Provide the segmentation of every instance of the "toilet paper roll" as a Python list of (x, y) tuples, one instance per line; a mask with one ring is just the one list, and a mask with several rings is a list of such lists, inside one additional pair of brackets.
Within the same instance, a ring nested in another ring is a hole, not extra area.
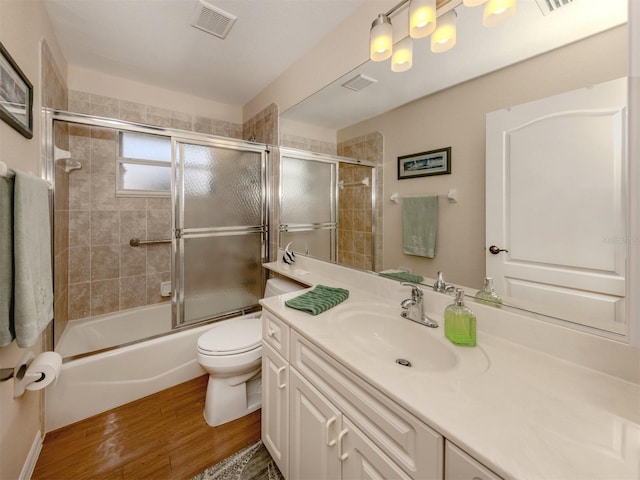
[(62, 362), (62, 358), (57, 352), (43, 352), (36, 357), (28, 368), (25, 377), (33, 381), (24, 387), (28, 390), (41, 390), (56, 382), (61, 370)]

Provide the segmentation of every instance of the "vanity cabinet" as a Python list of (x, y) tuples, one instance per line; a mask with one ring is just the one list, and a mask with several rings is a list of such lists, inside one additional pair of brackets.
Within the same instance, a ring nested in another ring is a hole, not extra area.
[(285, 477), (290, 479), (321, 478), (331, 479), (360, 478), (443, 479), (444, 438), (389, 399), (271, 314), (266, 311), (263, 315), (264, 354), (263, 359), (263, 441)]
[(288, 373), (289, 367), (286, 361), (271, 347), (265, 342), (263, 346), (262, 369), (262, 440), (283, 475), (288, 479), (289, 451), (289, 398)]
[(503, 480), (499, 476), (477, 461), (465, 452), (447, 440), (445, 448), (445, 480)]

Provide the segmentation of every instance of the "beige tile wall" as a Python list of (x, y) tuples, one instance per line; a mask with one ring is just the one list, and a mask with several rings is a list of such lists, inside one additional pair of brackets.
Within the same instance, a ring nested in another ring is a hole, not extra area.
[[(359, 159), (375, 163), (376, 167), (376, 202), (375, 206), (376, 214), (375, 218), (376, 228), (373, 238), (375, 242), (374, 258), (375, 262), (375, 269), (378, 270), (382, 267), (383, 251), (383, 240), (382, 236), (383, 214), (382, 204), (383, 196), (383, 135), (379, 132), (375, 132), (363, 136), (354, 138), (338, 144), (338, 155), (350, 158)], [(354, 266), (360, 266), (355, 264), (362, 261), (362, 256), (366, 257), (366, 253), (370, 250), (360, 250), (361, 246), (367, 248), (367, 244), (358, 240), (357, 246), (355, 242), (351, 244), (351, 240), (349, 236), (343, 236), (343, 242), (347, 242), (340, 244), (340, 234), (339, 239), (338, 251), (346, 252), (354, 251)]]
[(321, 153), (333, 155), (337, 155), (337, 147), (336, 143), (327, 142), (291, 134), (287, 134), (283, 132), (280, 136), (280, 145), (286, 147), (300, 149), (317, 153)]
[(160, 107), (127, 101), (115, 98), (102, 96), (79, 91), (71, 90), (69, 94), (69, 111), (79, 113), (118, 119), (133, 122), (220, 136), (239, 139), (243, 137), (242, 125), (228, 121), (193, 115)]
[(343, 265), (369, 270), (373, 270), (372, 224), (371, 187), (360, 183), (365, 177), (371, 179), (371, 169), (363, 166), (345, 163), (339, 163), (339, 178), (346, 185), (339, 190), (338, 215), (339, 226), (338, 237), (338, 262)]
[(69, 128), (71, 157), (82, 164), (82, 169), (70, 172), (69, 178), (69, 319), (78, 319), (170, 300), (160, 296), (160, 282), (170, 280), (170, 244), (131, 247), (128, 242), (133, 237), (144, 239), (171, 238), (171, 203), (169, 197), (115, 197), (118, 134), (116, 130), (103, 128), (72, 125)]
[[(70, 144), (73, 159), (81, 162), (84, 168), (70, 173), (69, 214), (69, 273), (68, 277), (69, 319), (77, 319), (170, 300), (159, 295), (161, 282), (170, 280), (170, 244), (130, 247), (128, 241), (134, 236), (143, 239), (171, 238), (170, 198), (155, 197), (141, 198), (125, 197), (115, 198), (115, 158), (117, 150), (117, 134), (115, 130), (91, 127), (70, 126)], [(69, 94), (68, 111), (237, 139), (243, 138), (243, 125), (223, 120), (189, 114), (149, 105), (72, 90)], [(260, 127), (261, 134), (271, 138), (277, 123), (271, 120), (275, 105), (266, 112), (262, 112), (252, 120), (252, 125)]]
[(278, 108), (276, 104), (271, 104), (263, 110), (250, 119), (244, 122), (242, 128), (242, 139), (270, 145), (278, 145), (279, 133)]
[[(55, 179), (54, 199), (54, 324), (52, 340), (54, 347), (68, 322), (68, 262), (69, 254), (68, 243), (69, 221), (69, 187), (68, 176), (62, 167), (56, 166), (54, 175)], [(67, 109), (68, 101), (68, 94), (66, 85), (57, 67), (47, 43), (43, 41), (41, 45), (41, 85), (42, 105), (46, 108)], [(69, 145), (68, 130), (66, 125), (56, 123), (54, 134), (56, 146), (67, 151)]]

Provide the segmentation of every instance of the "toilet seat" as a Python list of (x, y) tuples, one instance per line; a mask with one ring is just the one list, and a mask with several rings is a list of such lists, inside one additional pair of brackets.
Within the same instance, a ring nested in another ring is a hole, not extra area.
[(257, 316), (254, 318), (236, 318), (222, 321), (215, 325), (204, 334), (199, 337), (197, 343), (198, 350), (201, 354), (211, 356), (222, 356), (238, 354), (253, 350), (261, 346), (261, 318)]

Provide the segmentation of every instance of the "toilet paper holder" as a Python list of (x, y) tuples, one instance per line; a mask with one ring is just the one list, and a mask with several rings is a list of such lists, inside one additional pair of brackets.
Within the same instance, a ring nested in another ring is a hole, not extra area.
[(13, 368), (4, 368), (0, 369), (0, 383), (14, 378), (14, 398), (17, 398), (23, 395), (28, 385), (42, 381), (45, 377), (44, 373), (36, 372), (31, 373), (27, 370), (35, 358), (34, 354), (30, 350), (23, 355), (23, 356), (20, 362)]

